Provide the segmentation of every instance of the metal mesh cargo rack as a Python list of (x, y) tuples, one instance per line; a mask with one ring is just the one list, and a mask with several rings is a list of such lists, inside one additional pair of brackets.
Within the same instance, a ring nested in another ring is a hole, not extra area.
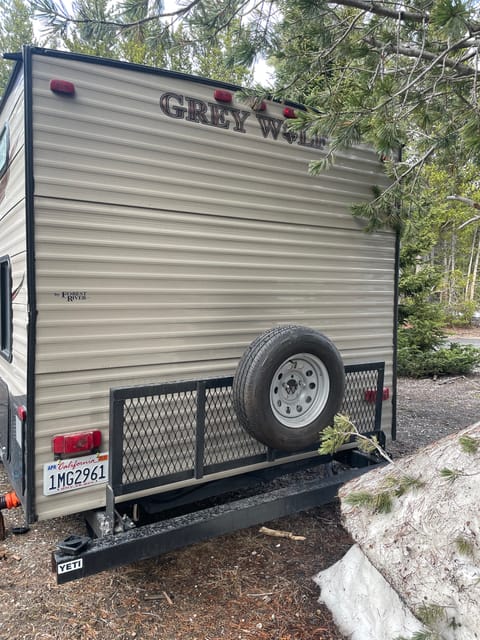
[[(92, 513), (90, 522), (97, 538), (72, 536), (61, 542), (52, 557), (52, 565), (60, 584), (131, 562), (150, 558), (187, 545), (324, 504), (334, 499), (340, 486), (379, 462), (376, 458), (353, 448), (340, 452), (339, 459), (350, 468), (335, 475), (314, 474), (310, 477), (296, 474), (283, 486), (271, 486), (250, 495), (218, 498), (236, 477), (246, 481), (258, 468), (266, 479), (269, 470), (276, 469), (281, 474), (297, 469), (302, 463), (316, 465), (333, 460), (331, 456), (320, 456), (317, 452), (318, 445), (294, 454), (270, 449), (249, 436), (237, 422), (232, 404), (232, 377), (115, 389), (111, 389), (110, 434), (110, 471), (105, 512)], [(382, 443), (381, 419), (383, 395), (384, 367), (383, 362), (346, 366), (346, 389), (342, 411), (350, 416), (361, 433), (377, 435)], [(214, 488), (206, 496), (214, 500), (195, 502), (199, 494), (196, 489), (185, 499), (174, 499), (168, 504), (188, 506), (185, 511), (163, 514), (160, 520), (138, 526), (117, 512), (115, 499), (146, 490), (163, 491), (165, 496), (176, 496), (171, 487), (191, 483), (203, 489)], [(213, 480), (221, 476), (221, 493)]]
[[(279, 463), (301, 453), (290, 454), (269, 448), (255, 440), (238, 423), (232, 404), (232, 377), (112, 389), (110, 399), (110, 485), (114, 497), (181, 482), (202, 480), (257, 465)], [(345, 394), (341, 412), (348, 415), (362, 434), (380, 431), (384, 374), (384, 363), (347, 365), (345, 369), (346, 377)], [(319, 446), (315, 445), (302, 453), (315, 452)]]

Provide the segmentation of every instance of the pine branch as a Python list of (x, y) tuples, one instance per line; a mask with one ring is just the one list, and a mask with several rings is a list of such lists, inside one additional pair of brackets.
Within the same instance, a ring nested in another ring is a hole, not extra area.
[(418, 631), (408, 638), (404, 636), (398, 636), (393, 640), (440, 640), (438, 636), (435, 632), (428, 630), (424, 631)]
[(347, 495), (344, 499), (345, 503), (355, 507), (368, 508), (374, 513), (382, 513), (386, 514), (392, 512), (393, 506), (394, 498), (398, 498), (406, 494), (407, 492), (416, 490), (423, 487), (425, 483), (419, 479), (406, 475), (390, 475), (385, 479), (378, 492), (369, 492), (365, 491), (353, 492)]
[[(455, 195), (450, 195), (452, 196), (447, 196), (446, 200), (453, 200), (461, 202), (466, 204), (478, 210), (480, 210), (480, 203), (475, 202), (474, 200), (466, 197)], [(468, 223), (463, 223), (466, 224)]]
[(459, 477), (472, 477), (480, 475), (480, 472), (466, 473), (460, 470), (456, 469), (452, 469), (444, 467), (440, 471), (441, 477), (448, 481), (452, 483), (456, 481)]
[(450, 469), (445, 467), (440, 470), (440, 476), (447, 481), (451, 483), (455, 482), (458, 478), (462, 476), (464, 474), (458, 470)]
[(439, 605), (431, 604), (422, 604), (415, 610), (415, 614), (418, 619), (425, 625), (430, 627), (434, 625), (446, 617), (445, 608)]
[[(434, 53), (406, 45), (402, 44), (386, 45), (374, 37), (367, 38), (363, 40), (369, 45), (380, 49), (384, 52), (390, 54), (397, 55), (397, 54), (418, 59), (439, 62), (439, 55)], [(453, 69), (459, 72), (459, 74), (466, 76), (474, 75), (476, 69), (461, 64), (461, 60), (456, 61), (446, 58), (441, 62), (447, 67)], [(471, 46), (467, 44), (464, 46)]]
[(366, 13), (415, 23), (423, 23), (428, 22), (429, 18), (427, 13), (417, 13), (401, 9), (389, 9), (383, 5), (374, 1), (368, 2), (361, 0), (340, 0), (335, 3), (337, 4), (360, 9)]
[(36, 14), (47, 19), (52, 27), (56, 21), (66, 25), (70, 24), (81, 25), (94, 23), (101, 26), (113, 27), (121, 29), (128, 29), (144, 25), (150, 22), (171, 17), (181, 17), (186, 15), (191, 12), (193, 8), (200, 4), (203, 0), (192, 0), (189, 4), (174, 11), (155, 13), (134, 21), (100, 20), (89, 18), (77, 18), (71, 15), (61, 0), (58, 2), (47, 0), (33, 0), (32, 5)]
[(369, 452), (376, 452), (389, 463), (393, 465), (393, 461), (383, 449), (375, 436), (370, 437), (360, 433), (357, 428), (350, 420), (348, 416), (341, 414), (337, 414), (334, 419), (334, 425), (326, 428), (321, 435), (321, 445), (319, 449), (319, 454), (333, 454), (353, 438), (363, 446), (363, 450)]
[(459, 47), (461, 43), (466, 43), (469, 39), (469, 35), (457, 41), (456, 43), (452, 44), (434, 58), (430, 65), (429, 65), (398, 90), (390, 96), (388, 98), (371, 109), (371, 113), (381, 110), (396, 98), (402, 95), (406, 95), (411, 88), (412, 88), (436, 66), (444, 60), (451, 52)]
[(393, 507), (392, 495), (387, 491), (383, 491), (378, 493), (358, 492), (354, 492), (345, 497), (345, 502), (352, 506), (356, 506), (370, 508), (373, 513), (380, 513), (387, 514), (391, 512)]
[[(397, 9), (389, 9), (383, 3), (375, 2), (375, 0), (368, 1), (362, 0), (336, 0), (335, 4), (356, 8), (361, 10), (366, 13), (384, 17), (408, 23), (418, 24), (418, 23), (426, 25), (430, 22), (430, 12), (426, 11), (423, 13), (413, 12), (401, 7)], [(469, 22), (465, 21), (465, 30), (469, 32), (470, 36), (476, 33), (479, 29), (479, 24), (475, 22)]]

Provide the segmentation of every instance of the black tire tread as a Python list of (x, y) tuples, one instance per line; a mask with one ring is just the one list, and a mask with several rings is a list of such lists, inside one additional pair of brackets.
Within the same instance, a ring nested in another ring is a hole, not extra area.
[[(339, 383), (339, 390), (343, 397), (344, 374), (343, 365), (340, 355), (333, 344), (327, 337), (315, 330), (299, 325), (284, 325), (269, 329), (255, 339), (250, 345), (240, 360), (233, 382), (233, 405), (240, 423), (247, 433), (258, 440), (263, 441), (259, 434), (263, 429), (252, 421), (246, 409), (247, 405), (251, 407), (255, 400), (256, 377), (261, 365), (261, 361), (271, 354), (272, 344), (278, 347), (283, 334), (291, 340), (301, 339), (307, 334), (322, 343), (338, 355), (337, 369), (342, 369), (336, 372)], [(294, 450), (289, 446), (288, 450)]]
[(284, 333), (288, 333), (292, 330), (298, 328), (298, 325), (285, 325), (272, 328), (260, 335), (252, 342), (241, 359), (235, 375), (233, 385), (233, 401), (235, 410), (242, 426), (251, 436), (255, 437), (255, 432), (244, 409), (244, 402), (247, 388), (249, 388), (247, 381), (248, 375), (253, 367), (255, 367), (257, 360), (263, 355), (264, 347), (269, 344), (273, 338)]

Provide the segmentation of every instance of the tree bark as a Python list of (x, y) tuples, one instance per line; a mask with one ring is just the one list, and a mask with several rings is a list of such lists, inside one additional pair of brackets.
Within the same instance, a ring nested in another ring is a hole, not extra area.
[(470, 299), (472, 302), (475, 298), (475, 294), (477, 279), (478, 270), (480, 261), (480, 233), (477, 228), (478, 236), (478, 242), (476, 255), (475, 262), (472, 273), (472, 279), (470, 291)]

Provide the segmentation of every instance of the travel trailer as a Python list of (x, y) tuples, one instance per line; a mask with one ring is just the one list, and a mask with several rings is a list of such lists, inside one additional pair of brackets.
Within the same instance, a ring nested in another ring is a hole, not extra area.
[[(389, 185), (381, 160), (369, 149), (361, 146), (338, 154), (333, 168), (316, 176), (309, 175), (309, 162), (322, 159), (329, 148), (327, 139), (291, 130), (288, 124), (302, 106), (239, 98), (238, 86), (143, 66), (27, 46), (22, 53), (5, 55), (16, 63), (0, 107), (0, 449), (13, 489), (24, 509), (27, 524), (72, 513), (86, 514), (89, 536), (75, 534), (60, 543), (53, 562), (60, 583), (203, 538), (311, 506), (333, 497), (340, 477), (320, 477), (239, 500), (227, 497), (236, 489), (260, 485), (280, 475), (331, 460), (318, 454), (319, 434), (339, 411), (347, 414), (362, 432), (390, 436), (395, 413), (394, 341), (398, 242), (392, 230), (365, 233), (364, 223), (350, 214), (352, 205), (373, 199), (373, 189)], [(342, 462), (359, 466), (367, 459), (351, 445), (341, 452)]]

